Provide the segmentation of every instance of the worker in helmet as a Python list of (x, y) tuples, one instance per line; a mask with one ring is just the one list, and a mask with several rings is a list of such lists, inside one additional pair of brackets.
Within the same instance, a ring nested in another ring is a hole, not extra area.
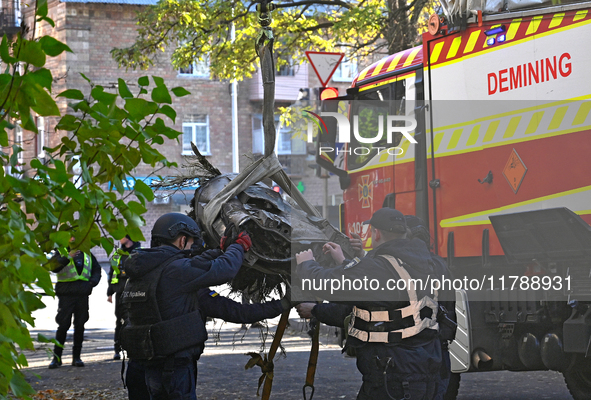
[(119, 360), (121, 351), (120, 338), (121, 330), (126, 319), (121, 301), (121, 295), (127, 281), (127, 276), (124, 268), (124, 264), (130, 253), (134, 251), (141, 246), (141, 242), (135, 242), (127, 235), (120, 239), (121, 246), (110, 259), (111, 267), (108, 276), (107, 302), (113, 303), (113, 295), (115, 295), (115, 308), (116, 324), (114, 336), (114, 347), (115, 355), (112, 359)]
[[(329, 242), (325, 244), (323, 251), (330, 254), (338, 266), (325, 269), (317, 263), (311, 249), (296, 254), (298, 279), (319, 282), (373, 282), (368, 290), (362, 285), (357, 289), (345, 288), (332, 291), (317, 291), (313, 294), (331, 301), (344, 302), (353, 305), (345, 349), (354, 348), (357, 356), (357, 367), (363, 376), (363, 383), (357, 396), (357, 400), (382, 399), (401, 399), (430, 400), (435, 396), (441, 363), (441, 346), (439, 341), (437, 316), (438, 312), (437, 295), (429, 292), (429, 279), (437, 275), (430, 252), (424, 242), (419, 239), (407, 237), (407, 226), (404, 215), (400, 211), (384, 207), (374, 213), (371, 219), (365, 223), (370, 225), (373, 250), (361, 259), (346, 260), (339, 245)], [(403, 281), (402, 289), (390, 283)], [(333, 305), (333, 311), (347, 310), (345, 306), (335, 309)]]
[(152, 228), (151, 249), (139, 249), (128, 258), (125, 265), (128, 281), (122, 295), (122, 303), (127, 306), (129, 323), (123, 328), (121, 338), (122, 346), (134, 362), (138, 362), (145, 370), (145, 379), (151, 399), (195, 399), (196, 367), (195, 362), (202, 353), (207, 334), (199, 306), (198, 291), (202, 289), (228, 282), (236, 275), (243, 262), (244, 253), (250, 249), (252, 242), (247, 233), (242, 232), (234, 238), (223, 238), (223, 252), (209, 250), (192, 257), (192, 245), (201, 239), (201, 230), (195, 221), (187, 215), (179, 213), (169, 213), (159, 217)]

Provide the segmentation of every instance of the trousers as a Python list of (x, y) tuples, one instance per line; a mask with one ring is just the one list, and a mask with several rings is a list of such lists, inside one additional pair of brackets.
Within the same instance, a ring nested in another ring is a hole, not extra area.
[(196, 379), (197, 371), (195, 362), (189, 359), (181, 358), (174, 360), (174, 365), (169, 368), (165, 366), (146, 366), (145, 371), (145, 380), (151, 400), (196, 400)]
[[(58, 325), (56, 333), (56, 340), (62, 345), (66, 342), (67, 333), (72, 323), (72, 316), (74, 325), (73, 346), (73, 350), (74, 358), (79, 358), (81, 351), (84, 338), (84, 326), (89, 318), (89, 296), (58, 296), (58, 311), (55, 320)], [(63, 348), (56, 345), (54, 351), (60, 358)]]

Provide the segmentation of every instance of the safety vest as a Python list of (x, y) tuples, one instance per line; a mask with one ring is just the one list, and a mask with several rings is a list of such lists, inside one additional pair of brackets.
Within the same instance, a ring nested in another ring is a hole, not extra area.
[(82, 273), (79, 275), (76, 266), (72, 257), (70, 257), (70, 261), (67, 266), (57, 273), (58, 282), (68, 282), (80, 280), (85, 281), (89, 281), (91, 274), (92, 257), (87, 253), (83, 253), (84, 267), (83, 265)]
[(416, 335), (426, 329), (438, 330), (437, 316), (438, 310), (437, 291), (433, 298), (426, 296), (418, 300), (415, 285), (411, 285), (411, 276), (396, 258), (391, 256), (381, 256), (388, 260), (401, 279), (407, 282), (407, 290), (410, 302), (409, 306), (397, 309), (373, 310), (367, 310), (354, 306), (348, 329), (348, 334), (364, 342), (383, 343), (396, 343)]
[(111, 266), (113, 270), (112, 278), (110, 284), (117, 284), (119, 281), (119, 277), (126, 277), (125, 271), (122, 269), (120, 267), (122, 256), (128, 256), (130, 252), (120, 249), (118, 249), (111, 259)]

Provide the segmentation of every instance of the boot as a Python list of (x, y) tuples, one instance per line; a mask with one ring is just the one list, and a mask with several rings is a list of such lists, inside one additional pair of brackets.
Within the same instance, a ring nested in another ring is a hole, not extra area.
[(51, 369), (55, 369), (61, 366), (62, 362), (61, 358), (63, 350), (63, 347), (58, 347), (57, 344), (54, 348), (54, 356), (52, 361), (47, 368)]
[(61, 359), (57, 358), (59, 357), (54, 356), (53, 360), (51, 362), (48, 367), (50, 369), (55, 369), (61, 366), (62, 364)]
[(84, 362), (80, 359), (81, 351), (81, 346), (74, 346), (73, 349), (73, 356), (72, 365), (78, 367), (83, 367), (85, 366)]

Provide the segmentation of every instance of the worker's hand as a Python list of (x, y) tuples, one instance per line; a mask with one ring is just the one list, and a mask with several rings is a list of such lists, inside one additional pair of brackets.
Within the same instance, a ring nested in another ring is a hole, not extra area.
[(108, 295), (107, 301), (110, 303), (112, 303), (112, 295), (110, 295), (109, 297)]
[(337, 264), (341, 264), (345, 259), (345, 257), (342, 251), (341, 246), (335, 243), (331, 242), (327, 242), (323, 247), (323, 250), (324, 254), (330, 254), (333, 259)]
[(252, 241), (250, 237), (246, 231), (242, 231), (238, 236), (238, 237), (235, 242), (237, 244), (241, 245), (246, 253), (247, 253), (252, 246)]
[(74, 257), (80, 253), (82, 251), (78, 250), (73, 250), (69, 252), (69, 256), (73, 258)]
[(311, 312), (316, 303), (310, 302), (306, 302), (296, 305), (295, 307), (300, 317), (303, 318), (309, 319), (313, 317), (312, 313)]
[(354, 251), (354, 256), (359, 258), (364, 257), (365, 253), (361, 237), (357, 234), (353, 232), (350, 232), (351, 237), (349, 240), (350, 245)]
[(297, 264), (300, 264), (306, 261), (315, 260), (312, 250), (308, 249), (308, 250), (300, 252), (301, 253), (296, 253), (296, 260)]

